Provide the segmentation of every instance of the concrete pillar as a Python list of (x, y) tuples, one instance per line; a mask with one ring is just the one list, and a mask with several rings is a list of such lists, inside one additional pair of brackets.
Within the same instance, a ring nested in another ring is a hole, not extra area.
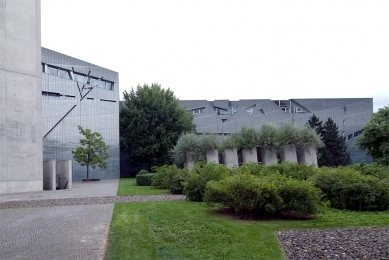
[(56, 190), (56, 160), (52, 159), (53, 160), (48, 160), (43, 162), (43, 189), (46, 190)]
[(207, 164), (208, 163), (212, 162), (219, 163), (218, 152), (218, 150), (208, 150), (206, 153)]
[(294, 145), (289, 145), (282, 148), (280, 154), (281, 162), (287, 161), (292, 162), (297, 162), (297, 157), (296, 146)]
[(196, 163), (194, 162), (196, 161), (192, 160), (187, 159), (185, 163), (185, 168), (189, 170), (191, 170), (192, 169), (194, 164)]
[(300, 164), (313, 165), (316, 167), (318, 167), (316, 147), (312, 146), (308, 146), (310, 147), (302, 148), (298, 151), (297, 152), (297, 157), (298, 161)]
[(224, 164), (228, 167), (226, 168), (232, 168), (237, 167), (239, 166), (237, 150), (238, 149), (235, 148), (231, 149), (225, 149), (223, 153), (224, 160)]
[(261, 155), (262, 163), (263, 165), (278, 164), (277, 155), (276, 151), (273, 151), (267, 148), (261, 148)]
[(72, 160), (64, 160), (62, 161), (58, 161), (57, 164), (57, 172), (60, 176), (59, 187), (61, 189), (72, 189)]
[(0, 142), (1, 146), (0, 153), (0, 194), (39, 191), (43, 191), (43, 181), (42, 122), (42, 106), (41, 67), (41, 9), (40, 0), (27, 1), (0, 0)]
[(243, 148), (242, 151), (242, 160), (244, 163), (247, 162), (253, 162), (258, 163), (257, 150), (257, 148), (255, 147), (251, 148)]

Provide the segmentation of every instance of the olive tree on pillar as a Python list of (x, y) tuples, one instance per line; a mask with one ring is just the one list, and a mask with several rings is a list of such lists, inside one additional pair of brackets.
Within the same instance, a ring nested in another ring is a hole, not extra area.
[(101, 134), (97, 132), (93, 132), (89, 129), (84, 129), (80, 126), (78, 126), (79, 131), (84, 137), (84, 139), (80, 139), (80, 145), (82, 146), (77, 147), (75, 151), (72, 151), (74, 159), (82, 166), (87, 166), (87, 173), (86, 177), (87, 183), (89, 180), (89, 166), (95, 169), (97, 165), (97, 167), (105, 169), (107, 168), (107, 160), (109, 156), (107, 151), (109, 147), (105, 143)]

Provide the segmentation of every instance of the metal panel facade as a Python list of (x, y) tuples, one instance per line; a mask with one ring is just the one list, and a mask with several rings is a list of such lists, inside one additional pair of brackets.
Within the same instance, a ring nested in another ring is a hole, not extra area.
[[(71, 151), (76, 149), (82, 137), (78, 130), (78, 125), (102, 134), (104, 140), (109, 146), (108, 169), (90, 169), (89, 178), (110, 179), (120, 178), (119, 122), (119, 94), (118, 73), (42, 47), (42, 100), (43, 122), (43, 160), (55, 159), (60, 160), (73, 160), (73, 181), (79, 181), (86, 178), (86, 168), (74, 161)], [(75, 73), (79, 74), (81, 78), (84, 77), (88, 84), (77, 83)], [(60, 70), (57, 75), (53, 75), (56, 68)], [(84, 85), (84, 90), (80, 91), (79, 86), (81, 90)], [(99, 81), (95, 79), (104, 78)]]

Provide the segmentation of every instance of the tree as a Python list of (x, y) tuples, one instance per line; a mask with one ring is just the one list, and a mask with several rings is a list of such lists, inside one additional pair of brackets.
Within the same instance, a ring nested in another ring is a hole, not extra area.
[(139, 166), (146, 167), (149, 171), (152, 166), (160, 166), (173, 163), (172, 150), (181, 134), (194, 131), (196, 126), (192, 123), (194, 116), (179, 105), (178, 100), (170, 89), (165, 90), (158, 84), (153, 84), (149, 86), (145, 84), (142, 86), (138, 85), (135, 91), (133, 88), (129, 93), (125, 90), (123, 93), (126, 105), (120, 112), (120, 136), (121, 150), (130, 154), (129, 163), (134, 166)]
[(343, 137), (339, 136), (339, 132), (335, 122), (330, 118), (325, 122), (324, 127), (322, 121), (314, 114), (305, 125), (313, 129), (320, 135), (324, 143), (324, 147), (318, 147), (318, 166), (326, 166), (335, 167), (341, 165), (347, 165), (351, 164), (351, 159), (350, 154), (347, 150), (347, 146)]
[(94, 169), (97, 167), (107, 169), (107, 160), (109, 156), (107, 152), (109, 146), (106, 145), (101, 134), (97, 132), (93, 132), (89, 129), (84, 129), (80, 126), (78, 126), (79, 131), (86, 139), (80, 139), (80, 145), (82, 146), (77, 147), (75, 151), (72, 151), (74, 159), (83, 166), (87, 166), (87, 176), (86, 180), (89, 181), (89, 165)]
[(330, 118), (328, 118), (323, 127), (323, 142), (325, 146), (325, 149), (321, 155), (320, 154), (319, 160), (322, 166), (329, 166), (336, 167), (340, 165), (347, 165), (351, 164), (351, 159), (350, 154), (347, 150), (347, 146), (345, 143), (345, 139), (341, 136), (339, 134), (338, 128), (335, 122)]
[(367, 155), (371, 155), (374, 161), (381, 164), (389, 165), (389, 106), (385, 106), (384, 108), (380, 108), (377, 112), (373, 114), (369, 123), (364, 128), (362, 136), (355, 141), (355, 143), (359, 148), (363, 150), (367, 150)]

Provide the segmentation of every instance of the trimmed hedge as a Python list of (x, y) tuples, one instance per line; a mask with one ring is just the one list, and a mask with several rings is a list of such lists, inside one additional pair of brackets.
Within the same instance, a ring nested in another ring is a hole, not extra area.
[(138, 174), (136, 177), (136, 182), (137, 186), (151, 186), (152, 184), (152, 178), (154, 174), (152, 173), (149, 173), (145, 174)]
[(310, 179), (316, 187), (320, 188), (324, 195), (324, 199), (330, 201), (332, 207), (340, 209), (346, 209), (359, 211), (388, 210), (389, 208), (389, 183), (386, 181), (382, 181), (371, 175), (364, 175), (359, 172), (347, 167), (334, 169), (334, 168), (323, 167), (319, 169), (317, 174)]
[(232, 209), (234, 213), (241, 216), (251, 216), (256, 217), (286, 213), (290, 213), (292, 211), (295, 215), (304, 216), (317, 213), (320, 207), (320, 190), (314, 187), (309, 181), (298, 180), (278, 174), (274, 174), (267, 176), (256, 176), (244, 173), (227, 177), (219, 181), (210, 181), (206, 186), (204, 200), (210, 207), (216, 204), (221, 204)]

